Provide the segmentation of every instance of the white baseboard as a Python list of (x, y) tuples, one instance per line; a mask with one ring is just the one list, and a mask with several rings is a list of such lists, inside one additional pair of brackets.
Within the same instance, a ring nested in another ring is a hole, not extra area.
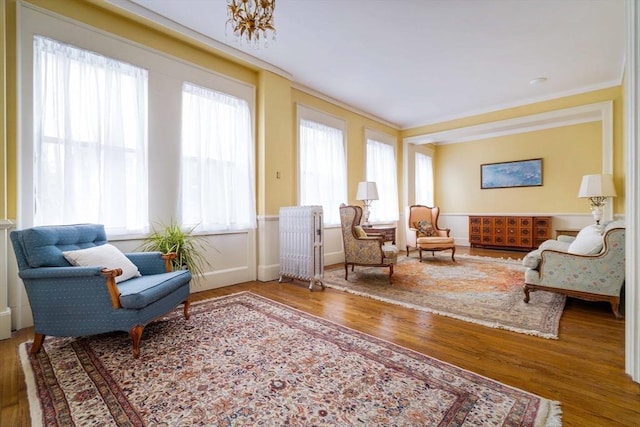
[(11, 309), (7, 306), (0, 314), (0, 340), (7, 339), (11, 337)]
[(280, 264), (270, 264), (272, 265), (258, 266), (258, 281), (266, 282), (275, 280), (279, 278)]

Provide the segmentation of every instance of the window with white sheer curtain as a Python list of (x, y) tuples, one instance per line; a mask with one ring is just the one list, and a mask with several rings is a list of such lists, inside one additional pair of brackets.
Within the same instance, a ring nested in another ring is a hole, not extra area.
[(434, 206), (434, 190), (432, 157), (421, 153), (415, 153), (415, 203), (417, 204), (429, 206)]
[(398, 205), (397, 176), (395, 150), (393, 145), (378, 140), (373, 137), (366, 137), (366, 180), (376, 182), (379, 199), (373, 202), (370, 211), (370, 222), (392, 222), (398, 220)]
[[(347, 199), (346, 159), (344, 137), (344, 128), (339, 128), (305, 118), (299, 114), (299, 197), (300, 205), (322, 205), (324, 225), (340, 225), (339, 208), (341, 203), (346, 203)], [(309, 114), (316, 118), (322, 119), (321, 113), (315, 112)], [(329, 121), (334, 118), (328, 117)]]
[(33, 225), (92, 222), (104, 224), (109, 234), (124, 234), (142, 232), (148, 229), (147, 150), (147, 95), (148, 75), (145, 69), (41, 36), (34, 36), (34, 146)]
[(246, 100), (189, 83), (183, 83), (182, 110), (181, 212), (182, 224), (195, 227), (197, 231), (227, 231), (256, 228), (254, 149), (252, 142), (252, 130), (250, 109)]

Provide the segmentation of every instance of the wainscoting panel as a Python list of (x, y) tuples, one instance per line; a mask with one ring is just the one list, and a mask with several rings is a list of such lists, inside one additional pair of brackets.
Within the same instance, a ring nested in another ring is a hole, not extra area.
[[(262, 281), (278, 280), (280, 271), (279, 264), (279, 219), (277, 215), (263, 216), (258, 218), (258, 264), (257, 268), (258, 276), (257, 280)], [(340, 227), (325, 227), (323, 244), (324, 250), (324, 264), (329, 265), (339, 263), (344, 261), (344, 254)]]

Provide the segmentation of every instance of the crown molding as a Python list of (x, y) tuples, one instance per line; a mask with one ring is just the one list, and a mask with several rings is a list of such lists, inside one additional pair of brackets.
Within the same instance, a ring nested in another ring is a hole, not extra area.
[(490, 138), (534, 131), (589, 122), (603, 121), (603, 126), (608, 123), (610, 127), (613, 119), (604, 116), (612, 114), (612, 100), (580, 106), (497, 121), (443, 131), (412, 136), (404, 139), (405, 143), (420, 144), (430, 143), (436, 145), (442, 145)]
[(291, 82), (291, 87), (328, 102), (342, 108), (365, 117), (392, 128), (396, 130), (400, 130), (400, 125), (393, 123), (345, 103), (335, 99), (316, 90), (303, 85), (294, 81)]
[(495, 105), (489, 107), (468, 111), (462, 113), (439, 117), (425, 122), (419, 122), (409, 126), (403, 126), (401, 130), (409, 130), (414, 128), (436, 124), (470, 117), (523, 106), (557, 99), (606, 89), (622, 85), (622, 75), (619, 79), (581, 87), (576, 89), (559, 92), (555, 92), (549, 95), (519, 100), (514, 102)]

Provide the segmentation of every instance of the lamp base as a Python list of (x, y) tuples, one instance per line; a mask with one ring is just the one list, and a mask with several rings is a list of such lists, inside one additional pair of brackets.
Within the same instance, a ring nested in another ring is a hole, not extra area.
[(602, 206), (595, 206), (590, 210), (592, 210), (592, 214), (596, 223), (596, 228), (600, 229), (601, 227), (600, 222), (602, 218), (602, 212), (603, 214)]
[(370, 210), (371, 201), (367, 200), (366, 200), (364, 201), (363, 202), (364, 206), (363, 207), (363, 217), (362, 224), (360, 225), (366, 226), (370, 226), (369, 220)]

